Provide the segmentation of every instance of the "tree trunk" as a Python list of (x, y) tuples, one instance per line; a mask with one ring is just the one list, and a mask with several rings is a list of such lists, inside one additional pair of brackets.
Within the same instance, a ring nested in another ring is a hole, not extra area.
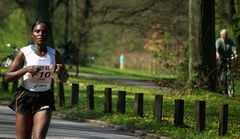
[(204, 87), (207, 86), (207, 88), (211, 90), (215, 90), (216, 73), (215, 44), (215, 23), (214, 0), (189, 0), (189, 80), (190, 86)]
[(69, 37), (69, 20), (70, 16), (69, 11), (70, 13), (69, 8), (69, 0), (66, 0), (65, 3), (65, 14), (66, 12), (65, 20), (65, 24), (64, 39), (64, 43), (67, 44), (69, 40), (68, 35)]
[[(47, 22), (51, 25), (49, 14), (49, 0), (24, 0), (26, 1), (15, 0), (18, 4), (23, 10), (25, 15), (25, 18), (27, 25), (29, 28), (28, 32), (31, 32), (31, 26), (38, 20), (43, 20)], [(49, 44), (53, 47), (54, 47), (53, 42), (53, 38), (52, 31), (50, 31)]]
[(78, 18), (79, 26), (78, 34), (79, 38), (78, 40), (79, 40), (78, 44), (80, 52), (79, 50), (78, 54), (79, 64), (82, 65), (86, 65), (88, 61), (87, 56), (88, 58), (87, 45), (87, 41), (91, 26), (90, 18), (92, 10), (92, 0), (85, 0), (77, 3), (78, 5), (79, 14), (80, 13)]

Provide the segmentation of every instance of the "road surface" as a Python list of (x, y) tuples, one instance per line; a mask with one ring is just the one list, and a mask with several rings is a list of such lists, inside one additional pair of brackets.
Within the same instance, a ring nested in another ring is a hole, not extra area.
[[(100, 80), (112, 82), (116, 83), (121, 84), (132, 86), (137, 86), (142, 87), (148, 89), (154, 89), (159, 90), (159, 89), (163, 90), (164, 89), (168, 89), (168, 87), (161, 86), (153, 80), (149, 79), (132, 79), (120, 77), (113, 77), (105, 75), (99, 75), (84, 73), (79, 73), (78, 75), (79, 77), (83, 77), (89, 79)], [(75, 75), (75, 73), (71, 72), (68, 73), (73, 76)]]
[[(113, 128), (107, 128), (97, 125), (84, 122), (76, 122), (64, 120), (54, 119), (52, 119), (52, 120), (47, 137), (47, 139), (138, 139), (138, 137), (130, 136), (132, 135), (127, 135), (127, 133), (121, 132)], [(15, 126), (15, 113), (5, 106), (0, 106), (0, 139), (16, 139)]]

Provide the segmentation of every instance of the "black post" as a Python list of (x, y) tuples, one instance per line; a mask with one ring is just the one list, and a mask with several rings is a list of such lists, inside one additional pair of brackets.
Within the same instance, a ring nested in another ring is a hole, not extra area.
[(60, 106), (65, 106), (65, 98), (64, 91), (64, 87), (62, 82), (60, 82), (58, 83), (59, 87), (58, 85), (59, 89), (59, 102)]
[(228, 119), (228, 104), (223, 104), (220, 109), (220, 120), (219, 131), (219, 135), (225, 135), (227, 131)]
[(138, 115), (139, 116), (143, 116), (143, 93), (137, 93), (135, 94), (134, 109), (134, 113)]
[(78, 105), (79, 95), (79, 84), (77, 83), (72, 83), (72, 92), (71, 96), (72, 94), (71, 99), (71, 106), (77, 106)]
[(126, 103), (125, 105), (126, 101), (126, 91), (118, 91), (118, 95), (117, 106), (117, 112), (121, 114), (124, 114), (125, 112), (125, 107)]
[(51, 86), (51, 90), (53, 93), (54, 95), (54, 79), (52, 78)]
[(184, 111), (184, 100), (178, 99), (176, 100), (175, 101), (175, 110), (174, 125), (177, 126), (182, 126), (183, 125)]
[(112, 113), (112, 88), (105, 88), (104, 96), (105, 94), (104, 101), (104, 112), (107, 113)]
[(196, 118), (197, 123), (196, 128), (197, 131), (201, 131), (205, 130), (205, 103), (206, 105), (205, 101), (196, 101), (195, 104), (196, 112), (196, 116), (197, 120)]
[(51, 92), (52, 102), (55, 103), (54, 89), (54, 79), (52, 77), (51, 88)]
[(155, 100), (153, 114), (155, 120), (159, 123), (163, 122), (162, 121), (162, 116), (163, 102), (163, 95), (155, 95)]
[(14, 93), (18, 87), (18, 80), (13, 82), (12, 83), (12, 93)]
[(94, 89), (93, 85), (88, 85), (87, 88), (87, 100), (88, 110), (93, 110), (94, 108)]
[(5, 76), (4, 74), (2, 78), (2, 82), (1, 91), (3, 92), (7, 92), (9, 87), (9, 83), (4, 81), (4, 76)]

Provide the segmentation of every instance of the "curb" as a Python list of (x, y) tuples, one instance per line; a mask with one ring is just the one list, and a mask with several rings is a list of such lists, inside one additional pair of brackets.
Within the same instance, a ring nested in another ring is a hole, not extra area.
[[(131, 129), (120, 125), (111, 124), (107, 122), (99, 120), (88, 119), (76, 117), (71, 116), (63, 114), (61, 114), (53, 112), (52, 118), (54, 119), (65, 120), (81, 122), (84, 122), (97, 125), (102, 127), (115, 129), (115, 130), (123, 133), (126, 134), (133, 136), (139, 137), (143, 139), (178, 139), (174, 137), (164, 136), (156, 134), (147, 133), (146, 131), (140, 130)], [(9, 103), (9, 101), (0, 101), (0, 105), (7, 106)]]
[(154, 134), (147, 133), (146, 131), (140, 130), (131, 129), (120, 125), (111, 124), (104, 121), (88, 119), (76, 117), (71, 116), (62, 114), (55, 114), (57, 113), (53, 114), (53, 118), (55, 119), (59, 119), (73, 121), (82, 122), (86, 122), (88, 123), (97, 125), (102, 127), (111, 128), (115, 129), (117, 131), (122, 132), (129, 135), (139, 137), (145, 139), (178, 139), (174, 137), (165, 136)]

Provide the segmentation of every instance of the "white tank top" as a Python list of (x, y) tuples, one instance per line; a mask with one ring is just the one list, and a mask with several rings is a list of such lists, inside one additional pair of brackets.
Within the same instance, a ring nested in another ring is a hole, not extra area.
[(55, 49), (48, 47), (47, 48), (47, 54), (44, 56), (38, 56), (35, 52), (35, 46), (33, 45), (28, 45), (28, 46), (21, 48), (21, 50), (25, 56), (24, 67), (34, 65), (39, 66), (37, 67), (41, 69), (40, 70), (37, 74), (31, 75), (31, 74), (27, 72), (27, 73), (23, 75), (23, 81), (22, 83), (23, 87), (31, 91), (40, 92), (49, 90), (51, 87), (52, 75), (54, 71), (55, 67)]

